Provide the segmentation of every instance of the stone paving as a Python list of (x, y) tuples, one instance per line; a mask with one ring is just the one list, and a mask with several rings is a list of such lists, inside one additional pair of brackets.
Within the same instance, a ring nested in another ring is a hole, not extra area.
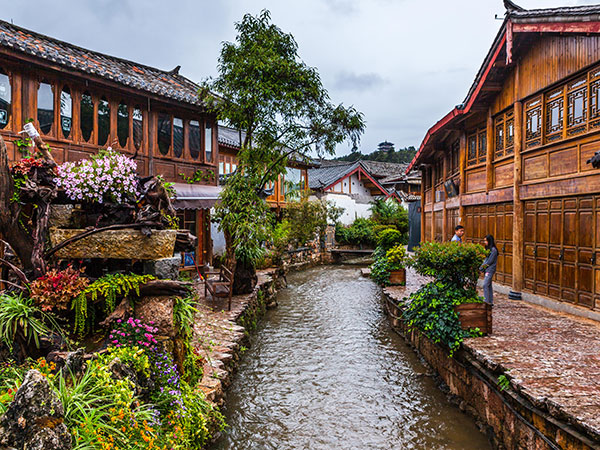
[[(204, 286), (201, 281), (196, 288), (199, 295), (199, 300), (194, 328), (194, 346), (205, 359), (204, 368), (204, 374), (199, 386), (204, 392), (208, 400), (217, 404), (222, 404), (224, 393), (224, 389), (229, 383), (229, 378), (241, 352), (246, 337), (243, 326), (237, 325), (237, 321), (244, 312), (252, 300), (252, 294), (233, 296), (231, 310), (227, 310), (228, 306), (228, 299), (212, 299), (208, 293), (208, 298), (204, 298)], [(258, 280), (257, 287), (272, 281), (271, 274), (267, 271), (263, 271), (258, 274)]]
[[(568, 314), (557, 312), (525, 302), (509, 300), (506, 295), (494, 293), (493, 334), (489, 336), (469, 339), (464, 342), (464, 348), (495, 372), (504, 371), (511, 383), (511, 387), (519, 392), (537, 407), (550, 412), (553, 416), (584, 429), (597, 439), (600, 438), (600, 323)], [(418, 288), (426, 280), (409, 269), (407, 273), (407, 287), (387, 287), (384, 292), (394, 299), (400, 299)]]

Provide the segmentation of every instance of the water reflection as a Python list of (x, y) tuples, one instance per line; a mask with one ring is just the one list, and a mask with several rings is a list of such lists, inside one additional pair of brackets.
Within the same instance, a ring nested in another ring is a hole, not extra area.
[(413, 352), (389, 327), (380, 307), (380, 291), (371, 281), (360, 277), (358, 269), (328, 266), (290, 275), (289, 280), (290, 287), (278, 294), (279, 308), (269, 312), (254, 336), (251, 348), (244, 357), (228, 393), (225, 412), (229, 426), (227, 433), (214, 448), (221, 449), (484, 449), (491, 448), (484, 435), (479, 432), (471, 419), (449, 404), (430, 378), (421, 376), (425, 370)]

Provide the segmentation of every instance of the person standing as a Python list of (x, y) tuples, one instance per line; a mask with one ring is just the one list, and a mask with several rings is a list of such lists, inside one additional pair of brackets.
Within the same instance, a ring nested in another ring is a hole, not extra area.
[(495, 273), (497, 264), (498, 252), (493, 236), (489, 234), (485, 238), (485, 248), (490, 252), (484, 261), (479, 270), (484, 273), (483, 289), (485, 302), (493, 306), (493, 297), (492, 278)]
[(455, 228), (455, 233), (451, 240), (451, 242), (457, 242), (462, 245), (462, 238), (465, 232), (465, 230), (463, 226), (458, 224)]

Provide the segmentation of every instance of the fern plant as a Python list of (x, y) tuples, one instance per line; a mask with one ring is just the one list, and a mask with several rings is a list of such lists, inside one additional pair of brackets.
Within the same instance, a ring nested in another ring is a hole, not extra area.
[(94, 303), (101, 297), (104, 301), (104, 313), (109, 314), (115, 309), (117, 297), (128, 297), (131, 291), (135, 292), (139, 297), (139, 289), (140, 285), (156, 278), (152, 275), (120, 274), (109, 274), (100, 278), (91, 284), (84, 290), (73, 300), (72, 309), (75, 313), (75, 333), (82, 335), (91, 327), (88, 318), (88, 301)]

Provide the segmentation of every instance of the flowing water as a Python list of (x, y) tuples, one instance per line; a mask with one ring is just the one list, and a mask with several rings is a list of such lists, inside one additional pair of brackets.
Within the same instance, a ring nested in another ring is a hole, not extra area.
[(326, 266), (288, 275), (289, 287), (277, 293), (279, 307), (267, 313), (256, 332), (228, 391), (224, 413), (229, 426), (223, 438), (215, 445), (216, 449), (473, 449), (491, 449), (490, 444), (471, 419), (449, 403), (430, 377), (424, 376), (426, 369), (403, 340), (391, 330), (381, 306), (381, 291), (371, 280), (361, 277), (357, 267)]

